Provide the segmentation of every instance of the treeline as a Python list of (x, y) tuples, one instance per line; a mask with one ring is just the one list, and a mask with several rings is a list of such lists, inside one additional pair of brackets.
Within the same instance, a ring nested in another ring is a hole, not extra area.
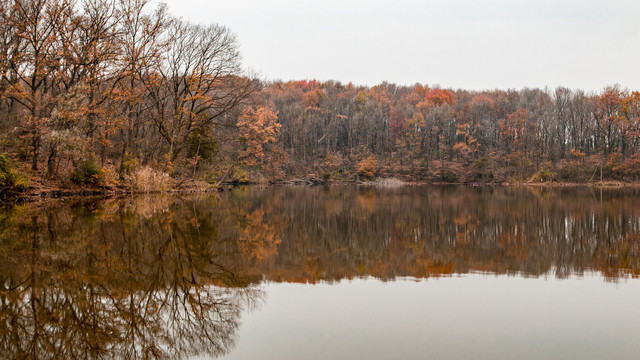
[(481, 91), (452, 90), (424, 85), (402, 86), (386, 83), (369, 88), (331, 82), (297, 81), (270, 83), (264, 91), (264, 96), (278, 112), (281, 129), (279, 142), (291, 160), (287, 165), (288, 173), (300, 168), (327, 178), (390, 176), (448, 182), (544, 181), (557, 180), (584, 182), (601, 178), (623, 180), (637, 180), (640, 174), (640, 93), (609, 87), (597, 95), (560, 87), (552, 91), (536, 89)]
[(0, 126), (3, 150), (20, 163), (29, 165), (31, 176), (41, 176), (46, 181), (60, 179), (82, 185), (117, 183), (126, 180), (135, 186), (143, 186), (154, 180), (164, 187), (169, 181), (207, 173), (211, 178), (221, 180), (239, 165), (259, 165), (264, 157), (263, 144), (271, 141), (277, 129), (275, 114), (260, 104), (260, 83), (242, 72), (237, 38), (229, 29), (218, 25), (196, 25), (170, 16), (163, 5), (153, 8), (145, 0), (0, 0), (0, 95)]
[(330, 180), (362, 180), (391, 176), (409, 180), (456, 182), (550, 181), (557, 180), (584, 182), (597, 179), (638, 180), (639, 174), (640, 93), (609, 87), (597, 95), (561, 88), (552, 91), (533, 89), (485, 92), (443, 89), (426, 85), (402, 86), (385, 83), (372, 87), (319, 81), (263, 82), (242, 71), (238, 40), (230, 30), (220, 25), (196, 25), (170, 15), (164, 6), (152, 7), (147, 0), (0, 0), (0, 189), (19, 189), (39, 183), (66, 186), (127, 186), (139, 191), (161, 190), (196, 179), (212, 183), (280, 180), (311, 175)]

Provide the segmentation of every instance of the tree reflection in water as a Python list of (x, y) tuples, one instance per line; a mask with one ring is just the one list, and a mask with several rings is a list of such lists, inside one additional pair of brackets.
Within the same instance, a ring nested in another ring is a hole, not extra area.
[(552, 275), (562, 277), (594, 271), (611, 280), (640, 274), (640, 193), (639, 189), (595, 190), (584, 188), (553, 189), (488, 187), (480, 188), (443, 186), (386, 188), (348, 187), (320, 187), (246, 188), (227, 193), (180, 197), (156, 196), (115, 199), (72, 200), (14, 205), (0, 210), (0, 353), (8, 358), (172, 358), (198, 354), (220, 356), (231, 350), (242, 312), (263, 300), (259, 285), (262, 280), (312, 283), (365, 276), (391, 280), (398, 276), (425, 277), (474, 272), (528, 276)]
[(217, 218), (209, 212), (201, 212), (168, 198), (97, 202), (75, 202), (69, 205), (61, 204), (35, 209), (33, 204), (21, 205), (0, 212), (0, 278), (0, 352), (5, 358), (56, 359), (83, 358), (177, 358), (194, 354), (223, 355), (232, 348), (241, 312), (260, 301), (263, 293), (246, 277), (242, 277), (226, 264), (217, 261), (226, 248), (218, 235)]
[(640, 276), (640, 188), (610, 189), (572, 188), (429, 186), (405, 186), (396, 188), (369, 187), (285, 188), (267, 193), (256, 191), (247, 196), (267, 209), (266, 213), (281, 214), (288, 226), (282, 232), (282, 239), (274, 265), (263, 264), (261, 272), (273, 280), (304, 282), (328, 281), (361, 276), (371, 276), (384, 280), (391, 280), (398, 276), (426, 277), (473, 272), (527, 276), (553, 275), (560, 278), (597, 271), (611, 281), (624, 276)]

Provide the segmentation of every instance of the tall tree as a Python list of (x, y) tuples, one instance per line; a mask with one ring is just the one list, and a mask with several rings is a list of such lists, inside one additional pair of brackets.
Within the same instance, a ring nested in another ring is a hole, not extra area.
[(59, 79), (60, 64), (62, 55), (60, 51), (60, 40), (57, 35), (66, 10), (73, 6), (73, 2), (60, 0), (14, 0), (11, 18), (6, 26), (13, 28), (12, 32), (15, 38), (11, 40), (11, 52), (8, 60), (9, 68), (3, 75), (8, 79), (8, 88), (6, 92), (6, 96), (22, 105), (26, 110), (23, 120), (26, 135), (29, 139), (31, 144), (31, 166), (33, 170), (38, 170), (38, 160), (42, 137), (48, 130), (50, 114), (59, 93)]
[(163, 55), (163, 62), (159, 69), (161, 87), (157, 85), (151, 93), (155, 107), (154, 122), (166, 148), (166, 159), (173, 162), (189, 147), (195, 145), (188, 140), (198, 138), (197, 147), (204, 138), (209, 141), (224, 141), (215, 131), (221, 128), (232, 128), (236, 126), (237, 116), (242, 107), (249, 104), (252, 97), (258, 89), (257, 82), (242, 75), (241, 62), (237, 38), (228, 28), (216, 24), (205, 26), (192, 24), (175, 18), (168, 29), (168, 45)]

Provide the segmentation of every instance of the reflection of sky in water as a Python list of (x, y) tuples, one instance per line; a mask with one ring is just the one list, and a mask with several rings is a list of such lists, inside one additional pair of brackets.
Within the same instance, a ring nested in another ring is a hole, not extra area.
[(266, 294), (265, 302), (259, 310), (243, 314), (236, 347), (225, 359), (470, 359), (477, 358), (518, 359), (635, 359), (640, 350), (636, 337), (640, 330), (640, 280), (621, 280), (617, 283), (605, 282), (599, 275), (559, 280), (554, 278), (529, 278), (470, 274), (459, 277), (445, 277), (416, 281), (411, 279), (383, 282), (373, 279), (359, 279), (330, 284), (307, 285), (301, 284), (269, 283), (262, 286)]

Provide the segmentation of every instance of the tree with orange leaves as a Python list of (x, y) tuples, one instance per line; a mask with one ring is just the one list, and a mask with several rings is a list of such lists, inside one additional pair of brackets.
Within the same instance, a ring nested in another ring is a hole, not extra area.
[(442, 90), (437, 88), (432, 90), (427, 93), (424, 99), (427, 103), (436, 106), (445, 104), (449, 104), (451, 105), (455, 104), (456, 100), (455, 100), (453, 92), (449, 90)]
[(266, 156), (265, 148), (267, 145), (276, 141), (276, 137), (281, 126), (277, 121), (277, 113), (263, 106), (245, 108), (240, 117), (238, 124), (240, 131), (240, 142), (244, 145), (239, 158), (245, 165), (253, 166), (262, 164)]

